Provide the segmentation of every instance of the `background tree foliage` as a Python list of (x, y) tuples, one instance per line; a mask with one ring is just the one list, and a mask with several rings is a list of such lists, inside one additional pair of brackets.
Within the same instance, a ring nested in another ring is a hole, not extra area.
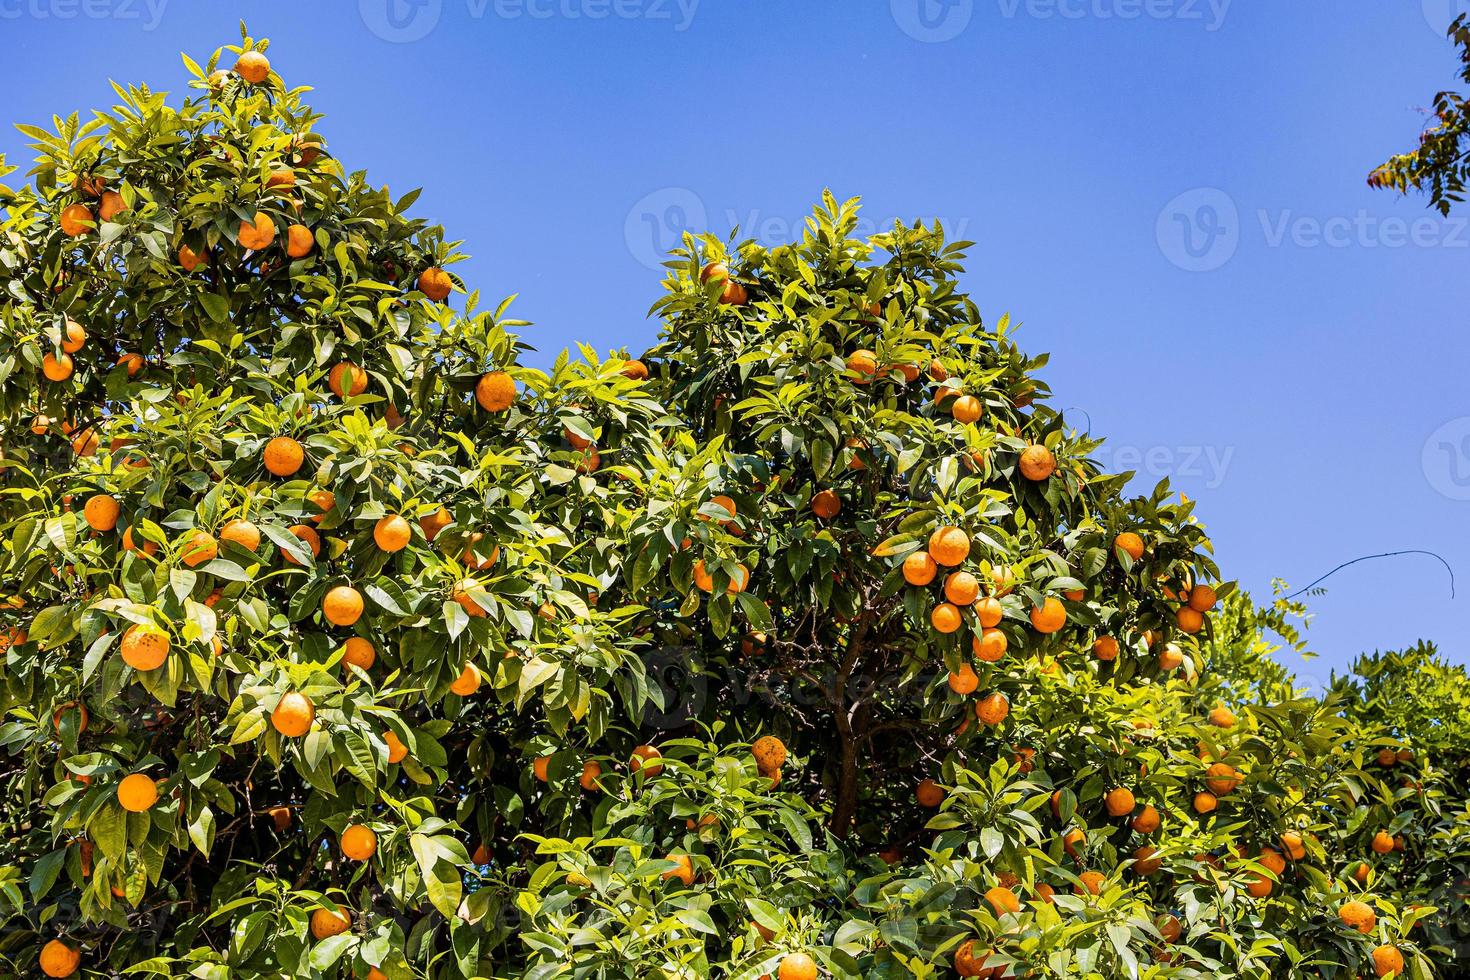
[[(523, 366), (507, 303), (488, 311), (451, 273), (458, 246), (331, 156), (313, 114), (242, 29), (242, 43), (189, 68), (191, 96), (176, 106), (146, 87), (118, 88), (113, 110), (26, 128), (39, 156), (27, 187), (2, 190), (0, 393), (3, 693), (0, 965), (18, 975), (391, 978), (550, 977), (1247, 977), (1450, 976), (1457, 967), (1470, 854), (1461, 733), (1432, 706), (1465, 704), (1466, 679), (1423, 651), (1367, 661), (1319, 700), (1273, 659), (1277, 643), (1304, 650), (1293, 603), (1257, 606), (1222, 580), (1192, 504), (1163, 486), (1139, 499), (1088, 458), (1097, 445), (1056, 413), (1006, 317), (989, 326), (957, 282), (966, 245), (921, 225), (856, 239), (857, 204), (823, 196), (800, 241), (772, 248), (691, 236), (667, 264), (660, 343), (638, 359), (583, 348), (542, 371)], [(1423, 686), (1410, 702), (1394, 679), (1408, 673)]]

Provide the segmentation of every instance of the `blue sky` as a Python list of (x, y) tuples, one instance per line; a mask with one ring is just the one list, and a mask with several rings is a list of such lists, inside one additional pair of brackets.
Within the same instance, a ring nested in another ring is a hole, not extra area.
[[(271, 59), (290, 84), (311, 84), (333, 153), (398, 191), (424, 187), (417, 212), (445, 224), (475, 258), (458, 270), (493, 299), (514, 292), (542, 363), (572, 341), (642, 349), (658, 327), (644, 313), (659, 294), (653, 258), (685, 224), (785, 240), (823, 189), (864, 198), (871, 219), (941, 217), (957, 236), (973, 240), (967, 285), (990, 320), (1006, 310), (1024, 322), (1023, 345), (1054, 355), (1046, 373), (1062, 408), (1080, 408), (1111, 444), (1103, 459), (1196, 496), (1226, 573), (1262, 597), (1278, 575), (1298, 586), (1357, 555), (1413, 548), (1438, 550), (1463, 577), (1458, 599), (1435, 561), (1413, 556), (1359, 565), (1336, 576), (1314, 606), (1312, 678), (1366, 650), (1432, 639), (1455, 661), (1470, 660), (1462, 629), (1470, 591), (1470, 406), (1465, 379), (1470, 207), (1452, 221), (1364, 185), (1368, 168), (1416, 139), (1431, 94), (1455, 81), (1455, 58), (1442, 33), (1462, 0), (805, 0), (364, 0), (185, 4), (182, 0), (0, 0), (6, 121), (44, 122), (52, 113), (111, 103), (110, 79), (182, 91), (181, 49), (199, 57), (236, 38), (239, 17), (272, 42)], [(14, 164), (29, 161), (22, 136), (7, 129), (0, 144)]]

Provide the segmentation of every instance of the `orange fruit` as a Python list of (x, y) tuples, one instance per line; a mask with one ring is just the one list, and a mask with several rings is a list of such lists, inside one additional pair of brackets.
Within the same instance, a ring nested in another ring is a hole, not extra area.
[(181, 245), (178, 251), (178, 260), (181, 267), (187, 272), (193, 272), (199, 265), (208, 265), (208, 253), (196, 253), (189, 245)]
[(53, 978), (69, 977), (78, 972), (81, 961), (80, 951), (69, 946), (62, 941), (53, 939), (49, 941), (43, 946), (38, 959), (38, 965), (44, 975)]
[(1018, 913), (1020, 909), (1020, 901), (1010, 887), (995, 886), (985, 892), (984, 897), (997, 916)]
[(1119, 646), (1115, 638), (1107, 635), (1099, 638), (1094, 642), (1093, 651), (1100, 660), (1107, 661), (1113, 660), (1118, 656)]
[(365, 861), (371, 858), (377, 849), (377, 835), (367, 826), (360, 824), (353, 824), (346, 827), (339, 838), (340, 849), (346, 858), (356, 861)]
[(983, 416), (983, 404), (975, 397), (971, 395), (962, 395), (953, 401), (950, 407), (950, 411), (953, 418), (962, 424), (971, 424), (976, 422)]
[(157, 785), (153, 779), (143, 773), (133, 773), (123, 778), (119, 784), (116, 793), (120, 805), (128, 812), (139, 813), (147, 811), (155, 805), (159, 797)]
[(913, 552), (906, 557), (903, 564), (903, 576), (910, 585), (923, 586), (930, 584), (936, 578), (938, 566), (928, 552), (920, 550)]
[(1104, 797), (1105, 807), (1111, 817), (1121, 817), (1131, 814), (1135, 808), (1136, 802), (1134, 795), (1130, 790), (1124, 787), (1120, 787), (1108, 790)]
[(958, 671), (949, 673), (948, 678), (948, 685), (955, 693), (965, 697), (978, 689), (979, 679), (973, 668), (968, 664), (963, 664)]
[(1394, 850), (1395, 840), (1393, 836), (1384, 831), (1380, 831), (1375, 834), (1370, 845), (1373, 852), (1379, 855), (1384, 855), (1390, 853)]
[(752, 744), (752, 753), (761, 772), (768, 773), (778, 770), (784, 765), (788, 755), (787, 749), (783, 742), (775, 736), (767, 735), (759, 738)]
[(1131, 823), (1132, 828), (1136, 831), (1143, 834), (1150, 834), (1157, 830), (1161, 821), (1160, 815), (1155, 807), (1150, 804), (1145, 804), (1142, 810), (1134, 818)]
[(550, 756), (537, 757), (533, 762), (533, 775), (539, 781), (544, 783), (549, 782), (549, 767), (552, 757)]
[(278, 436), (268, 441), (263, 452), (263, 461), (266, 468), (272, 475), (284, 477), (293, 475), (299, 471), (304, 462), (304, 450), (300, 443), (290, 437)]
[[(320, 556), (321, 544), (320, 535), (311, 527), (307, 525), (295, 525), (289, 528), (291, 534), (303, 542), (307, 547), (313, 558)], [(300, 564), (288, 553), (283, 551), (282, 556), (288, 564)]]
[(286, 242), (286, 251), (289, 258), (296, 259), (303, 258), (311, 253), (315, 246), (315, 238), (310, 229), (304, 225), (293, 223), (287, 227)]
[(841, 511), (841, 500), (835, 491), (829, 489), (821, 491), (812, 497), (811, 506), (813, 513), (819, 518), (825, 520), (831, 520)]
[(308, 493), (306, 497), (317, 509), (318, 513), (309, 518), (314, 524), (320, 524), (324, 519), (327, 513), (331, 511), (336, 503), (335, 494), (329, 490), (317, 489)]
[(314, 707), (310, 699), (298, 692), (293, 691), (284, 694), (271, 714), (271, 722), (274, 729), (284, 737), (290, 738), (299, 737), (306, 734), (312, 726), (314, 718)]
[(1142, 557), (1144, 552), (1144, 543), (1139, 535), (1130, 531), (1125, 531), (1116, 536), (1113, 543), (1115, 551), (1121, 551), (1126, 554), (1135, 562), (1139, 561)]
[(310, 931), (315, 939), (320, 940), (341, 934), (351, 928), (351, 919), (346, 910), (333, 911), (325, 908), (319, 908), (314, 910), (310, 918)]
[(258, 550), (261, 539), (261, 533), (258, 527), (249, 520), (241, 518), (229, 521), (220, 530), (219, 535), (220, 541), (229, 541), (249, 551), (254, 552)]
[(937, 808), (943, 801), (946, 792), (934, 780), (926, 778), (919, 783), (916, 790), (916, 798), (918, 803), (925, 808)]
[(464, 666), (460, 674), (450, 685), (450, 691), (454, 694), (461, 697), (468, 697), (477, 692), (481, 683), (481, 675), (479, 670), (474, 664), (470, 663)]
[(969, 536), (960, 528), (951, 526), (943, 526), (932, 532), (928, 545), (928, 553), (940, 565), (952, 567), (963, 563), (970, 553), (971, 544)]
[(276, 239), (277, 231), (275, 223), (267, 214), (257, 211), (252, 222), (241, 222), (237, 236), (240, 246), (248, 250), (261, 251), (271, 246)]
[(660, 751), (655, 747), (647, 744), (636, 746), (632, 751), (630, 762), (631, 771), (635, 773), (642, 773), (648, 778), (653, 778), (662, 773), (664, 767)]
[(1206, 772), (1206, 784), (1211, 793), (1217, 796), (1223, 796), (1227, 795), (1240, 784), (1243, 778), (1234, 767), (1226, 763), (1221, 762), (1210, 765)]
[(374, 526), (373, 537), (378, 548), (384, 552), (395, 553), (404, 549), (411, 539), (411, 527), (401, 515), (391, 514), (379, 519)]
[(727, 265), (722, 262), (709, 262), (700, 270), (700, 284), (706, 283), (713, 279), (722, 282), (730, 278), (730, 273)]
[(370, 669), (375, 662), (377, 654), (374, 645), (369, 641), (361, 637), (350, 637), (343, 646), (342, 664), (355, 666), (365, 670)]
[(167, 658), (170, 647), (170, 639), (167, 632), (151, 624), (136, 624), (129, 627), (122, 637), (120, 648), (121, 657), (127, 665), (140, 672), (156, 669), (161, 666)]
[(383, 738), (388, 750), (387, 761), (391, 764), (397, 764), (409, 755), (409, 751), (407, 747), (391, 729), (384, 733)]
[(1213, 812), (1218, 807), (1218, 800), (1216, 796), (1210, 793), (1201, 791), (1194, 796), (1193, 806), (1196, 812), (1203, 815)]
[(1218, 601), (1216, 591), (1209, 586), (1201, 584), (1194, 587), (1190, 594), (1188, 602), (1189, 608), (1200, 613), (1208, 612)]
[(136, 377), (142, 370), (144, 366), (144, 361), (141, 355), (136, 353), (125, 353), (120, 355), (116, 363), (120, 366), (124, 366), (128, 377)]
[[(1064, 849), (1069, 856), (1080, 862), (1079, 849), (1086, 846), (1086, 835), (1081, 829), (1074, 827), (1063, 836)], [(1055, 805), (1055, 794), (1053, 800)]]
[(1057, 469), (1056, 459), (1050, 449), (1041, 444), (1032, 444), (1025, 447), (1020, 455), (1019, 466), (1022, 476), (1033, 482), (1040, 482), (1049, 478)]
[(1172, 943), (1178, 940), (1182, 933), (1182, 925), (1179, 919), (1174, 915), (1165, 913), (1155, 920), (1155, 924), (1161, 936), (1166, 943)]
[(978, 581), (971, 573), (959, 571), (950, 574), (946, 579), (944, 587), (944, 594), (949, 601), (958, 606), (970, 606), (978, 598), (980, 586)]
[(847, 358), (846, 365), (847, 373), (856, 377), (849, 378), (856, 384), (864, 385), (869, 383), (877, 372), (876, 356), (871, 350), (861, 349), (854, 352)]
[(954, 969), (960, 977), (980, 978), (993, 977), (993, 968), (986, 967), (991, 950), (976, 950), (976, 940), (967, 940), (956, 951), (954, 961)]
[[(708, 593), (713, 591), (714, 587), (713, 573), (708, 572), (705, 561), (701, 560), (695, 564), (693, 571), (694, 582), (700, 590)], [(728, 594), (737, 594), (745, 591), (749, 581), (750, 574), (747, 568), (743, 564), (739, 565), (727, 588)]]
[[(138, 549), (134, 542), (133, 527), (124, 528), (121, 543), (124, 551), (131, 552)], [(154, 555), (158, 550), (158, 544), (152, 540), (144, 539), (141, 549), (145, 555)]]
[(1067, 616), (1062, 602), (1054, 597), (1047, 597), (1041, 606), (1033, 608), (1030, 617), (1033, 627), (1039, 632), (1045, 634), (1051, 634), (1059, 631), (1065, 625)]
[(63, 234), (69, 237), (79, 237), (95, 229), (95, 219), (90, 209), (85, 204), (75, 203), (66, 207), (61, 211), (59, 221), (60, 228)]
[(182, 563), (190, 568), (195, 568), (212, 560), (217, 556), (218, 550), (217, 542), (213, 536), (201, 530), (196, 530), (189, 535), (181, 549), (180, 555)]
[(583, 765), (583, 770), (578, 783), (584, 791), (595, 792), (599, 788), (597, 782), (603, 772), (601, 765), (593, 760), (586, 760)]
[(234, 71), (246, 82), (252, 84), (262, 84), (268, 79), (270, 72), (270, 62), (264, 54), (258, 51), (246, 51), (240, 55), (234, 66)]
[(627, 362), (620, 372), (624, 376), (635, 381), (640, 381), (647, 380), (649, 376), (649, 371), (645, 363), (638, 359), (634, 359)]
[(102, 194), (99, 205), (99, 217), (101, 221), (111, 221), (119, 214), (129, 209), (122, 195), (115, 191), (108, 190)]
[(62, 349), (67, 353), (78, 353), (85, 344), (87, 336), (81, 325), (67, 317), (62, 339)]
[(507, 410), (514, 402), (516, 395), (515, 383), (508, 373), (496, 370), (485, 374), (478, 381), (475, 387), (475, 397), (479, 405), (485, 410), (491, 412), (499, 412)]
[(120, 505), (115, 498), (107, 494), (97, 494), (88, 498), (84, 506), (83, 514), (88, 525), (93, 529), (99, 531), (111, 531), (116, 527), (120, 514)]
[(350, 586), (337, 586), (327, 592), (322, 606), (324, 616), (331, 624), (339, 626), (351, 626), (359, 620), (364, 610), (363, 598), (358, 591)]
[(748, 299), (748, 292), (744, 286), (732, 279), (728, 279), (723, 286), (718, 302), (725, 305), (740, 306), (745, 305)]
[(976, 656), (985, 663), (996, 663), (1003, 659), (1008, 647), (1008, 640), (1005, 633), (997, 629), (988, 629), (982, 631), (981, 635), (972, 639), (972, 649)]
[(1105, 875), (1095, 871), (1085, 871), (1078, 875), (1084, 887), (1091, 895), (1099, 895), (1105, 880)]
[(466, 578), (457, 583), (450, 594), (453, 600), (461, 606), (471, 618), (483, 618), (488, 614), (486, 609), (481, 606), (473, 597), (472, 593), (483, 590), (481, 584), (475, 578)]
[(339, 398), (343, 398), (360, 395), (366, 390), (369, 379), (366, 371), (351, 362), (343, 361), (335, 365), (329, 373), (328, 382), (330, 390)]
[(1157, 849), (1151, 846), (1144, 846), (1137, 848), (1133, 853), (1134, 862), (1133, 869), (1137, 874), (1147, 877), (1157, 872), (1162, 867), (1162, 858), (1157, 857)]
[(1010, 708), (1009, 701), (1002, 692), (994, 692), (979, 701), (976, 705), (976, 714), (978, 719), (986, 725), (995, 726), (1001, 724), (1009, 714)]
[(661, 879), (666, 881), (678, 879), (686, 886), (692, 886), (694, 879), (694, 873), (690, 858), (686, 855), (670, 855), (665, 856), (665, 860), (673, 862), (676, 867), (665, 872), (661, 875)]
[(931, 613), (931, 624), (939, 633), (948, 634), (956, 632), (963, 623), (962, 613), (958, 607), (951, 603), (945, 602), (935, 606)]
[(59, 355), (49, 352), (43, 356), (42, 363), (43, 375), (49, 380), (55, 382), (61, 382), (70, 378), (75, 370), (72, 358), (64, 352)]
[(1173, 670), (1179, 668), (1183, 663), (1183, 653), (1177, 645), (1171, 643), (1166, 645), (1160, 652), (1158, 659), (1159, 667), (1164, 670)]
[(1375, 975), (1380, 978), (1391, 974), (1396, 977), (1400, 977), (1404, 975), (1405, 963), (1404, 958), (1396, 947), (1387, 944), (1375, 947), (1371, 954)]
[(1280, 843), (1287, 858), (1294, 861), (1303, 860), (1306, 855), (1304, 841), (1300, 833), (1293, 831), (1287, 831), (1280, 836)]
[(1176, 622), (1181, 631), (1191, 635), (1197, 633), (1203, 628), (1204, 616), (1190, 607), (1186, 606), (1179, 609), (1176, 614)]
[(980, 600), (974, 606), (980, 625), (985, 629), (991, 629), (999, 625), (1003, 617), (1003, 608), (1000, 602), (994, 597), (986, 597)]
[(778, 968), (777, 980), (816, 980), (818, 973), (815, 962), (807, 955), (803, 953), (792, 953), (783, 957)]
[(1224, 729), (1232, 728), (1236, 722), (1235, 714), (1223, 705), (1218, 705), (1208, 714), (1208, 720), (1211, 725)]
[(1371, 933), (1376, 923), (1376, 914), (1372, 908), (1360, 901), (1349, 901), (1339, 907), (1339, 918), (1344, 925), (1365, 934)]

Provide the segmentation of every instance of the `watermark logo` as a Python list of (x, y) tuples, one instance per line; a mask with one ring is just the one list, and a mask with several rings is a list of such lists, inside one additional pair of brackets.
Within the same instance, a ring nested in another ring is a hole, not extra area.
[(1450, 26), (1460, 16), (1470, 14), (1470, 0), (1420, 0), (1425, 21), (1438, 37), (1446, 37)]
[(925, 43), (940, 43), (954, 39), (965, 31), (974, 16), (974, 0), (890, 0), (891, 15), (902, 31), (913, 39)]
[(1149, 477), (1155, 481), (1164, 479), (1190, 481), (1208, 490), (1216, 490), (1224, 484), (1237, 447), (1196, 445), (1140, 447), (1105, 443), (1093, 452), (1093, 459), (1108, 473), (1132, 473)]
[(1213, 33), (1223, 26), (1233, 0), (997, 0), (1002, 18), (1013, 20), (1021, 16), (1035, 20), (1061, 19), (1065, 20), (1130, 21), (1145, 19), (1157, 21), (1174, 21), (1202, 24), (1206, 32)]
[(684, 232), (698, 233), (708, 229), (708, 218), (704, 203), (698, 195), (686, 188), (671, 187), (657, 190), (645, 196), (633, 205), (625, 220), (624, 237), (630, 253), (641, 265), (651, 270), (659, 270), (671, 250), (680, 246)]
[(81, 19), (97, 21), (108, 20), (139, 22), (143, 31), (153, 31), (161, 24), (169, 0), (0, 0), (0, 22), (23, 19), (69, 21)]
[(442, 15), (442, 0), (359, 0), (359, 12), (364, 23), (374, 35), (391, 43), (410, 43), (423, 39), (437, 26)]
[(1208, 272), (1221, 268), (1233, 258), (1240, 244), (1240, 224), (1238, 208), (1231, 196), (1216, 188), (1198, 188), (1179, 195), (1169, 202), (1159, 213), (1156, 224), (1156, 237), (1160, 250), (1169, 261), (1181, 269), (1193, 272)]
[(1445, 423), (1430, 435), (1423, 446), (1421, 460), (1423, 472), (1430, 486), (1441, 495), (1451, 500), (1470, 501), (1470, 416), (1462, 416)]

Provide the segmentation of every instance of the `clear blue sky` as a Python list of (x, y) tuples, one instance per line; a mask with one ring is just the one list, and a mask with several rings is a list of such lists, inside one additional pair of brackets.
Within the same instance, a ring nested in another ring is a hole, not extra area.
[[(446, 224), (475, 257), (459, 270), (494, 299), (515, 291), (542, 363), (571, 341), (641, 349), (657, 330), (644, 313), (660, 293), (650, 259), (686, 220), (725, 233), (738, 221), (759, 239), (783, 240), (823, 189), (864, 197), (871, 218), (938, 216), (974, 246), (967, 283), (989, 320), (1007, 310), (1025, 322), (1024, 346), (1054, 354), (1047, 373), (1061, 407), (1084, 408), (1121, 467), (1170, 476), (1200, 504), (1226, 572), (1263, 597), (1276, 575), (1301, 586), (1339, 562), (1368, 553), (1420, 547), (1441, 552), (1464, 578), (1456, 600), (1439, 565), (1416, 556), (1360, 565), (1338, 575), (1314, 606), (1315, 677), (1359, 652), (1428, 638), (1465, 663), (1464, 617), (1470, 598), (1470, 401), (1466, 376), (1470, 207), (1457, 222), (1364, 186), (1369, 167), (1414, 141), (1432, 93), (1453, 83), (1455, 60), (1443, 33), (1459, 0), (805, 0), (334, 0), (330, 3), (155, 0), (0, 0), (0, 83), (7, 121), (43, 122), (52, 113), (110, 103), (109, 78), (182, 91), (181, 49), (200, 57), (236, 38), (244, 14), (290, 84), (311, 84), (333, 152), (398, 191), (424, 186), (417, 212)], [(0, 133), (12, 163), (30, 160), (17, 132)]]

